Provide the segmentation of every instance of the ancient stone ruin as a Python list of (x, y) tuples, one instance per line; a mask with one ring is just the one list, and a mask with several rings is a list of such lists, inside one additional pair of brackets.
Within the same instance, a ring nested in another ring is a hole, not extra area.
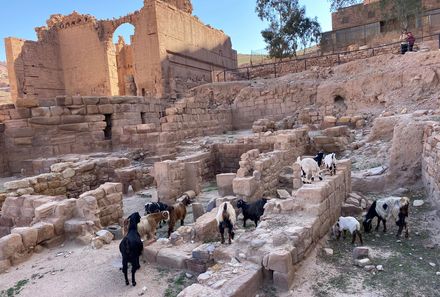
[[(38, 29), (39, 42), (32, 42), (7, 39), (8, 63), (15, 104), (0, 105), (0, 273), (15, 274), (14, 268), (38, 258), (40, 252), (70, 242), (92, 248), (90, 258), (99, 255), (104, 244), (117, 256), (125, 218), (133, 212), (144, 214), (144, 203), (159, 201), (171, 205), (184, 196), (192, 200), (184, 226), (177, 225), (170, 237), (162, 228), (157, 232), (158, 240), (145, 241), (141, 266), (168, 268), (197, 275), (197, 282), (180, 292), (179, 296), (256, 296), (262, 287), (273, 286), (280, 292), (289, 291), (299, 276), (297, 271), (329, 237), (329, 231), (340, 215), (360, 217), (372, 203), (366, 193), (388, 193), (401, 188), (422, 187), (434, 208), (439, 206), (440, 119), (438, 77), (439, 52), (414, 53), (402, 56), (387, 54), (334, 67), (314, 67), (306, 71), (271, 79), (210, 83), (210, 79), (192, 84), (189, 78), (206, 70), (210, 77), (222, 67), (234, 67), (236, 59), (229, 40), (223, 33), (207, 27), (190, 15), (192, 8), (189, 1), (147, 1), (140, 11), (118, 20), (102, 21), (75, 13), (69, 16), (51, 16), (47, 27)], [(228, 200), (236, 209), (238, 199), (251, 203), (263, 198), (268, 199), (260, 223), (244, 228), (240, 210), (232, 244), (220, 244), (216, 215), (220, 204)], [(298, 158), (313, 157), (320, 151), (337, 154), (336, 174), (332, 175), (322, 167), (323, 180), (316, 179), (310, 184), (304, 184)], [(183, 33), (178, 35), (183, 40), (171, 39), (178, 26), (169, 27), (168, 18), (175, 18), (192, 28), (217, 46), (202, 45)], [(127, 50), (122, 39), (116, 46), (110, 42), (114, 29), (124, 22), (134, 23), (136, 31), (132, 48)], [(77, 72), (68, 70), (74, 65), (91, 64), (93, 60), (81, 60), (68, 45), (78, 39), (87, 39), (91, 54), (86, 58), (96, 60), (96, 69), (78, 67)], [(118, 53), (131, 50), (132, 64), (130, 86), (118, 80)], [(42, 53), (49, 53), (59, 61), (57, 71), (46, 73), (42, 70), (54, 61)], [(121, 287), (125, 286), (119, 269), (110, 270), (121, 279)], [(153, 54), (148, 58), (135, 54), (147, 50)], [(401, 74), (402, 65), (415, 65)], [(174, 93), (184, 90), (177, 102)], [(130, 206), (129, 199), (141, 202)]]

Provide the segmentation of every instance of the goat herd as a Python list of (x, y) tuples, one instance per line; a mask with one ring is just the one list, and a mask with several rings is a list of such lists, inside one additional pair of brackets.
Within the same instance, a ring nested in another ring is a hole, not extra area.
[[(127, 286), (129, 283), (127, 272), (129, 262), (132, 267), (132, 285), (136, 286), (135, 273), (140, 267), (139, 258), (142, 253), (144, 240), (155, 240), (157, 224), (161, 227), (163, 221), (168, 222), (168, 238), (179, 220), (183, 227), (187, 212), (186, 207), (190, 205), (192, 201), (188, 195), (183, 195), (174, 205), (169, 205), (159, 202), (152, 202), (145, 205), (145, 216), (141, 217), (138, 212), (131, 214), (124, 222), (124, 237), (119, 246), (122, 257), (122, 268)], [(377, 231), (382, 220), (385, 233), (386, 231), (386, 221), (393, 218), (399, 228), (396, 236), (400, 236), (404, 227), (406, 237), (408, 237), (408, 228), (405, 220), (408, 216), (409, 198), (405, 197), (386, 197), (373, 202), (363, 220), (363, 227), (366, 234), (372, 230), (372, 221), (376, 216), (379, 220), (375, 229)], [(325, 155), (321, 152), (314, 158), (298, 158), (296, 162), (301, 166), (301, 177), (304, 183), (312, 183), (316, 178), (323, 179), (320, 168), (323, 163), (331, 175), (336, 174), (336, 159), (334, 153)], [(224, 202), (219, 206), (216, 216), (218, 227), (221, 237), (221, 244), (225, 243), (224, 231), (228, 229), (228, 241), (230, 245), (234, 237), (234, 230), (237, 219), (237, 214), (233, 205), (229, 202)], [(361, 225), (355, 217), (340, 217), (331, 230), (338, 240), (343, 232), (344, 239), (347, 230), (352, 236), (352, 244), (358, 236), (362, 245)], [(243, 213), (243, 227), (246, 227), (246, 221), (251, 220), (257, 225), (264, 212), (264, 206), (268, 200), (263, 198), (252, 203), (248, 203), (241, 199), (237, 201), (237, 207)]]

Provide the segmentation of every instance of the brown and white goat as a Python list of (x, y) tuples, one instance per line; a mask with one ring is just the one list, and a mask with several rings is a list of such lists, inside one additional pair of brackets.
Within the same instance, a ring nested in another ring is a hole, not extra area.
[(139, 234), (140, 234), (141, 238), (145, 240), (155, 239), (156, 235), (156, 229), (159, 222), (163, 220), (167, 221), (170, 219), (170, 215), (169, 211), (164, 211), (157, 213), (149, 214), (141, 218), (141, 219), (137, 226)]
[(168, 238), (174, 230), (176, 223), (180, 220), (182, 227), (184, 224), (184, 220), (186, 216), (187, 212), (186, 207), (190, 205), (191, 203), (191, 199), (187, 196), (183, 197), (180, 201), (168, 207), (169, 215), (170, 213), (170, 218), (168, 224), (169, 227), (168, 232)]

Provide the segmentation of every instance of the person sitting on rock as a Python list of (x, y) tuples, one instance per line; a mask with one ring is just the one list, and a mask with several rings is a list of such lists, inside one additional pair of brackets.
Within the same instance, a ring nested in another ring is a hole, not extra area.
[(401, 54), (405, 54), (408, 50), (408, 36), (406, 30), (403, 30), (401, 35), (400, 38), (401, 45), (400, 50), (401, 50)]

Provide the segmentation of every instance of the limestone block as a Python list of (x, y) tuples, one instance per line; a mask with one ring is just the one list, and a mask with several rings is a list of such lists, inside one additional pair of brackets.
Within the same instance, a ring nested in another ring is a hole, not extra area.
[(203, 206), (201, 203), (192, 203), (193, 218), (194, 222), (205, 213)]
[(279, 251), (274, 251), (267, 255), (263, 258), (263, 264), (266, 269), (272, 270), (283, 273), (287, 273), (291, 271), (293, 263), (292, 262), (292, 258), (290, 252), (285, 250), (277, 250)]
[(216, 213), (217, 209), (214, 209), (214, 210), (208, 213), (206, 213), (200, 217), (198, 219), (194, 225), (195, 233), (196, 238), (198, 241), (215, 240), (219, 237), (218, 232), (216, 217)]
[(21, 235), (19, 234), (10, 234), (0, 238), (0, 260), (5, 260), (11, 257), (17, 252), (21, 252), (25, 249), (24, 248)]
[(203, 297), (207, 296), (214, 297), (221, 297), (225, 296), (220, 292), (221, 291), (215, 290), (207, 286), (204, 286), (196, 283), (186, 288), (177, 295), (177, 297)]
[(96, 233), (96, 234), (101, 240), (107, 244), (110, 244), (114, 237), (114, 235), (110, 232), (107, 230), (101, 230), (97, 232)]
[(20, 180), (12, 181), (4, 183), (4, 188), (10, 191), (11, 191), (22, 188), (26, 188), (30, 186), (29, 179), (24, 179)]
[(288, 273), (283, 273), (276, 271), (274, 271), (273, 276), (273, 282), (275, 287), (280, 289), (286, 291), (290, 289), (293, 283), (294, 279), (294, 270), (293, 270)]
[(55, 209), (58, 204), (57, 202), (49, 202), (35, 208), (35, 218), (37, 221), (42, 219), (47, 218), (53, 215), (55, 211)]
[(360, 206), (356, 206), (351, 204), (344, 204), (341, 209), (342, 216), (353, 216), (355, 217), (361, 214), (362, 214), (363, 210)]
[(263, 284), (263, 272), (261, 267), (257, 267), (253, 265), (250, 267), (246, 263), (247, 272), (243, 273), (236, 277), (234, 277), (223, 285), (221, 291), (224, 294), (221, 296), (242, 297), (254, 297)]
[(11, 230), (11, 234), (17, 234), (21, 235), (23, 244), (26, 249), (28, 249), (32, 247), (35, 247), (37, 242), (38, 236), (38, 232), (35, 228), (27, 227), (19, 227)]
[(40, 222), (38, 223), (31, 226), (31, 227), (37, 230), (38, 234), (37, 240), (37, 244), (39, 244), (44, 241), (49, 239), (55, 236), (55, 232), (53, 224), (48, 223), (44, 222)]
[(353, 260), (367, 258), (369, 257), (369, 248), (367, 247), (355, 247), (353, 250)]
[(248, 197), (253, 195), (257, 189), (258, 185), (258, 184), (254, 177), (246, 177), (238, 178), (238, 177), (233, 180), (233, 190), (234, 194)]
[(5, 259), (7, 260), (0, 260), (0, 274), (5, 272), (11, 267), (11, 263), (9, 259)]
[(219, 195), (223, 197), (224, 196), (233, 195), (233, 181), (235, 177), (236, 179), (236, 174), (234, 173), (222, 173), (224, 174), (220, 174), (216, 175), (216, 180), (218, 188)]
[(304, 186), (297, 190), (296, 198), (297, 196), (299, 200), (300, 201), (307, 204), (318, 204), (322, 202), (328, 196), (330, 187), (328, 185), (321, 183), (320, 184), (315, 183), (313, 184), (302, 185)]
[(177, 269), (186, 269), (186, 260), (191, 259), (190, 254), (184, 251), (176, 249), (177, 248), (162, 248), (157, 255), (157, 264), (165, 267)]

